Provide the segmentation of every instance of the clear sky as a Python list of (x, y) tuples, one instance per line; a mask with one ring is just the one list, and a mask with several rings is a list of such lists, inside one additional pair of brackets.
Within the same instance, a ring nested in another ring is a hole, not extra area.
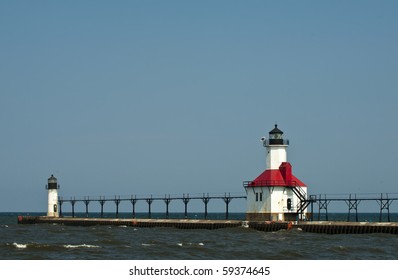
[[(295, 175), (308, 185), (310, 194), (397, 193), (398, 125), (398, 1), (162, 1), (0, 1), (0, 211), (46, 211), (47, 192), (44, 188), (50, 175), (54, 174), (59, 180), (61, 196), (144, 195), (219, 193), (244, 193), (242, 181), (255, 179), (265, 168), (265, 150), (259, 139), (270, 131), (276, 122), (290, 140), (288, 155)], [(245, 211), (245, 201), (232, 201), (231, 208)], [(182, 211), (182, 201), (177, 207)]]

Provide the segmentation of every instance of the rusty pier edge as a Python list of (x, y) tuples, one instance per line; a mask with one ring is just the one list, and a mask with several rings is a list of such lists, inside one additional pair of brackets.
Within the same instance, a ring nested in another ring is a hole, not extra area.
[(243, 227), (261, 231), (272, 232), (282, 230), (297, 230), (306, 232), (328, 234), (364, 234), (379, 233), (398, 234), (398, 222), (387, 222), (383, 223), (375, 222), (340, 222), (334, 221), (300, 222), (280, 222), (258, 221), (228, 220), (204, 220), (182, 219), (120, 219), (98, 218), (80, 218), (64, 217), (60, 218), (41, 216), (18, 216), (18, 224), (37, 224), (41, 223), (60, 224), (74, 226), (91, 226), (104, 225), (119, 226), (142, 227), (172, 227), (182, 229), (207, 229), (211, 230), (216, 229), (238, 227)]

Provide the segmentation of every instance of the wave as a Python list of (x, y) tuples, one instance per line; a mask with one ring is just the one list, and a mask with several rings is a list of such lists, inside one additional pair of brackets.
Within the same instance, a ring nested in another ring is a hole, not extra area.
[(76, 248), (101, 248), (100, 246), (94, 245), (85, 244), (75, 245), (67, 244), (69, 245), (63, 245), (64, 248), (69, 248), (67, 249), (73, 248), (71, 249)]
[(28, 245), (29, 244), (20, 244), (15, 242), (11, 244), (13, 245), (18, 249), (26, 249)]
[(204, 246), (204, 243), (200, 242), (198, 243), (177, 243), (177, 245), (181, 247), (186, 246)]
[(155, 244), (142, 243), (141, 245), (145, 247), (150, 246), (154, 246)]
[(12, 246), (18, 249), (24, 249), (31, 248), (35, 249), (40, 248), (50, 247), (51, 245), (46, 244), (30, 243), (25, 243), (27, 244), (14, 242), (12, 244), (8, 243), (5, 244), (8, 246)]
[(53, 249), (62, 247), (65, 248), (69, 249), (82, 248), (101, 248), (100, 246), (87, 244), (79, 244), (75, 245), (69, 244), (64, 245), (50, 244), (27, 243), (25, 243), (27, 244), (14, 242), (12, 244), (6, 243), (6, 245), (11, 246), (13, 246), (18, 249), (25, 249), (29, 248), (34, 249), (40, 249), (47, 248), (47, 250), (53, 248)]

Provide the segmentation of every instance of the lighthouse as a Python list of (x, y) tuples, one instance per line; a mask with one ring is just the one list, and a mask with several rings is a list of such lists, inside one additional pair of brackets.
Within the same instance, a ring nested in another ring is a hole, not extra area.
[(265, 171), (252, 181), (247, 181), (243, 183), (247, 194), (247, 201), (246, 220), (285, 221), (293, 221), (299, 219), (305, 219), (308, 204), (307, 195), (307, 186), (292, 174), (292, 166), (287, 160), (287, 149), (289, 145), (289, 140), (283, 138), (283, 131), (281, 131), (277, 125), (269, 132), (269, 138), (262, 137), (261, 141), (266, 150), (266, 158), (265, 156), (266, 167)]
[(52, 174), (51, 176), (48, 180), (48, 186), (47, 184), (46, 188), (48, 191), (48, 207), (47, 216), (50, 217), (59, 217), (58, 204), (58, 192), (59, 186), (57, 183), (57, 178), (55, 178)]

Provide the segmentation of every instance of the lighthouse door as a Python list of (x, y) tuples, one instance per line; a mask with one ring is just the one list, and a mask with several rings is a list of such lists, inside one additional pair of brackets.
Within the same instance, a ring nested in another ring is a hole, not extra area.
[(55, 214), (57, 211), (57, 204), (54, 204), (53, 207)]

